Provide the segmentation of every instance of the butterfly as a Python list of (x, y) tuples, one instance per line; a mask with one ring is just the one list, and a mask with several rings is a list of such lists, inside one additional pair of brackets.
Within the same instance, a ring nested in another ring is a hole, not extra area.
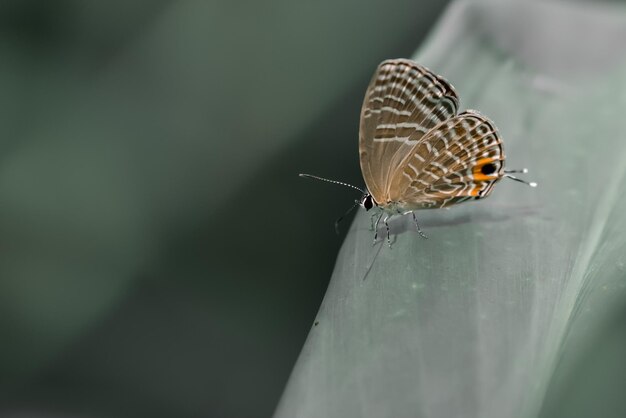
[[(387, 231), (387, 244), (391, 246), (388, 220), (393, 216), (412, 214), (417, 231), (422, 237), (427, 238), (420, 228), (414, 210), (442, 208), (473, 200), (480, 200), (490, 195), (496, 183), (506, 177), (536, 187), (536, 183), (517, 178), (510, 173), (526, 173), (528, 170), (504, 170), (505, 158), (501, 137), (493, 122), (475, 110), (467, 110), (458, 114), (459, 99), (454, 87), (442, 77), (409, 59), (392, 59), (381, 62), (367, 88), (360, 115), (359, 152), (361, 169), (367, 189), (363, 190), (353, 185), (308, 174), (299, 174), (301, 176), (351, 187), (362, 192), (362, 196), (344, 216), (358, 205), (368, 211), (374, 208), (380, 209), (373, 228), (376, 243), (379, 223), (382, 219)], [(335, 222), (336, 227), (343, 216)]]

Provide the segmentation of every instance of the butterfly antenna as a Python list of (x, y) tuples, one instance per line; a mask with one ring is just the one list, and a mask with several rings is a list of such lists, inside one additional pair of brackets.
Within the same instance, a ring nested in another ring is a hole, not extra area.
[(524, 169), (505, 170), (504, 169), (504, 173), (523, 173), (525, 174), (529, 172), (530, 171), (526, 168), (522, 168)]
[(339, 235), (339, 224), (354, 208), (358, 206), (360, 202), (357, 200), (355, 200), (355, 203), (340, 217), (336, 220), (334, 225), (336, 234)]
[(308, 174), (302, 174), (302, 173), (298, 175), (301, 177), (314, 179), (327, 182), (344, 186), (352, 188), (359, 191), (364, 194), (366, 193), (365, 191), (353, 185), (338, 181), (328, 179)]

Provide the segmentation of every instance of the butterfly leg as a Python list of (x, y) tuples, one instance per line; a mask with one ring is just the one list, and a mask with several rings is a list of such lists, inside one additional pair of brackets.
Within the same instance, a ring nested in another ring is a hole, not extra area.
[(427, 239), (429, 238), (421, 231), (421, 230), (417, 220), (416, 216), (414, 212), (411, 212), (413, 219), (415, 225), (418, 233), (419, 233), (422, 238)]
[(374, 226), (374, 230), (375, 232), (373, 244), (374, 245), (376, 244), (378, 233), (378, 226), (381, 219), (384, 213), (384, 212), (381, 211), (380, 215), (378, 217)]
[(374, 219), (380, 214), (376, 213), (373, 213), (371, 216), (370, 221), (371, 223), (370, 230), (373, 231), (377, 228), (376, 227), (378, 221), (375, 222)]
[(387, 241), (389, 248), (391, 248), (390, 233), (390, 228), (388, 223), (388, 219), (391, 217), (389, 215), (385, 217), (384, 222), (386, 229)]
[(339, 224), (354, 208), (358, 206), (360, 202), (357, 200), (355, 200), (355, 202), (345, 214), (340, 217), (336, 220), (334, 225), (335, 227), (336, 234), (339, 235)]

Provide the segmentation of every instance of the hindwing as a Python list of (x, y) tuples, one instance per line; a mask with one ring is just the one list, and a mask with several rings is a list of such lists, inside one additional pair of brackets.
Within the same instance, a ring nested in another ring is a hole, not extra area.
[(496, 128), (490, 120), (476, 111), (469, 110), (440, 123), (420, 139), (395, 169), (389, 199), (407, 210), (444, 207), (471, 199), (479, 199), (489, 196), (495, 183), (503, 177), (505, 157), (500, 136)]

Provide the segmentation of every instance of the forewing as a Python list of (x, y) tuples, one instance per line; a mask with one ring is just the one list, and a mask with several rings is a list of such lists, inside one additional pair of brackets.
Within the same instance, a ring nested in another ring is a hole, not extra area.
[(377, 203), (384, 204), (388, 201), (392, 177), (395, 171), (411, 150), (429, 130), (456, 114), (458, 106), (458, 98), (454, 89), (447, 81), (407, 58), (383, 61), (377, 69), (367, 89), (362, 108), (360, 122), (360, 140), (359, 145), (361, 169), (368, 189)]
[(475, 111), (466, 111), (442, 123), (427, 133), (414, 147), (393, 176), (391, 199), (397, 201), (408, 210), (422, 208), (436, 208), (448, 206), (471, 199), (479, 199), (487, 197), (491, 192), (495, 183), (503, 177), (505, 157), (500, 136), (495, 126), (489, 119)]

